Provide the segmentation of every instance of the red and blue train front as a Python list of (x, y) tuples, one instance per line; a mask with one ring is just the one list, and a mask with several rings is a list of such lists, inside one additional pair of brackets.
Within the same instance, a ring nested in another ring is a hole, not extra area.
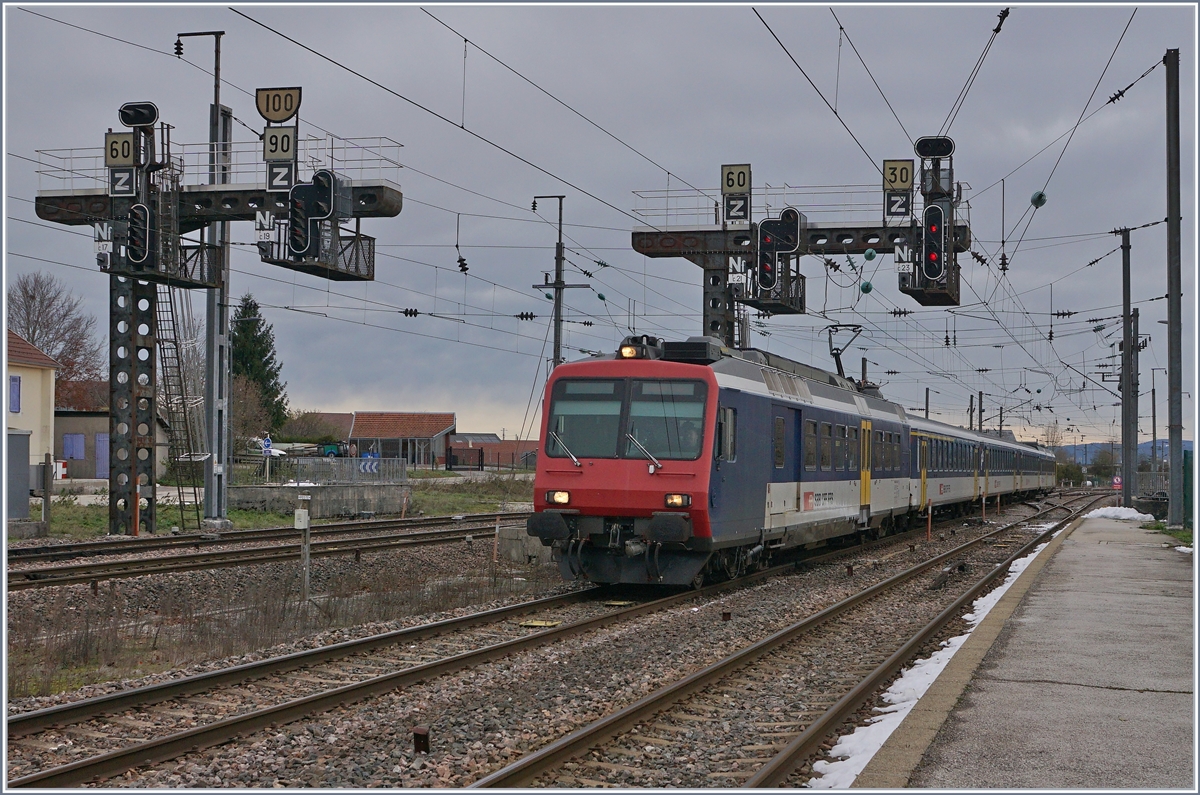
[(706, 366), (636, 358), (636, 350), (630, 358), (598, 359), (559, 366), (548, 383), (535, 482), (535, 513), (528, 522), (528, 533), (553, 546), (563, 577), (605, 583), (690, 584), (703, 570), (713, 552), (707, 505), (718, 388), (711, 369)]

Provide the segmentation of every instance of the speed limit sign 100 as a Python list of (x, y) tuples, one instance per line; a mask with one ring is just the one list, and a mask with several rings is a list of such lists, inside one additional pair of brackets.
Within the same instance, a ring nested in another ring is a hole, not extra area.
[(264, 88), (256, 89), (256, 107), (262, 117), (267, 121), (273, 123), (280, 123), (290, 120), (298, 111), (300, 106), (302, 91), (300, 87), (290, 87), (288, 88)]
[(723, 194), (743, 194), (750, 193), (751, 187), (751, 167), (749, 163), (739, 165), (721, 165), (721, 190)]
[(296, 127), (267, 127), (263, 134), (263, 160), (268, 161), (291, 161), (295, 158)]
[(107, 168), (139, 165), (136, 161), (135, 133), (105, 133), (105, 164)]

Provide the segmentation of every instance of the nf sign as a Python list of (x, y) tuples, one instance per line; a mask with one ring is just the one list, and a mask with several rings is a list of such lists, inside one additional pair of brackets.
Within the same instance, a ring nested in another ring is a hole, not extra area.
[(256, 107), (261, 116), (269, 122), (278, 124), (287, 121), (296, 115), (300, 107), (302, 90), (299, 86), (288, 88), (261, 88), (256, 90)]

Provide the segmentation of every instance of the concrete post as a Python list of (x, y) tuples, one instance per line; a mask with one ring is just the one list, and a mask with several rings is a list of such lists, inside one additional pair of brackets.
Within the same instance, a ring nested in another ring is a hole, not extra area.
[(1168, 413), (1169, 497), (1168, 526), (1181, 526), (1184, 521), (1184, 504), (1182, 424), (1181, 244), (1180, 153), (1179, 82), (1179, 49), (1168, 49), (1164, 58), (1166, 67), (1167, 173), (1167, 282), (1168, 326)]
[(294, 527), (301, 531), (301, 557), (302, 579), (302, 602), (307, 604), (310, 597), (310, 548), (311, 544), (310, 529), (310, 516), (308, 508), (312, 496), (308, 494), (298, 494), (298, 506), (295, 511)]

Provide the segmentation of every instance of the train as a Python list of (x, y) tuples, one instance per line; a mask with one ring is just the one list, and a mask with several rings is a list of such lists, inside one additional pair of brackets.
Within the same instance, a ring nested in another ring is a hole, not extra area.
[(762, 568), (783, 551), (877, 538), (902, 531), (929, 514), (958, 515), (986, 500), (1029, 497), (1050, 492), (1056, 483), (1055, 457), (1045, 449), (907, 414), (903, 407), (884, 398), (877, 387), (757, 349), (732, 349), (711, 336), (672, 341), (636, 334), (624, 339), (615, 352), (559, 365), (546, 383), (534, 487), (534, 507), (526, 532), (550, 548), (565, 580), (695, 587)]

